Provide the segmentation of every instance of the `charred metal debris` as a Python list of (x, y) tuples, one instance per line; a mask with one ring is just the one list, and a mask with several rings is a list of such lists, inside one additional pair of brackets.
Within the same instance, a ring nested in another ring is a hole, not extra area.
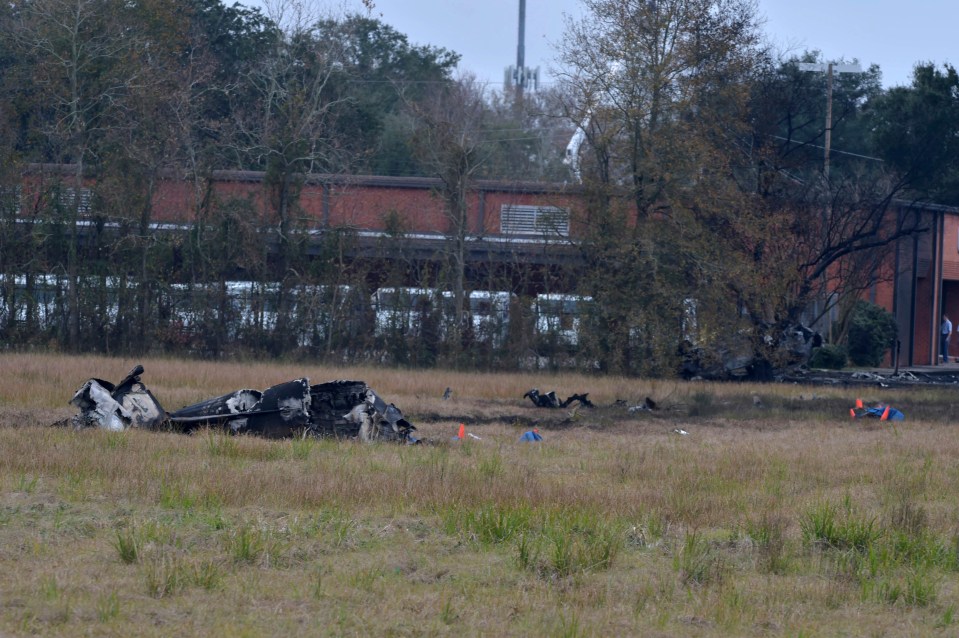
[(413, 434), (416, 429), (395, 405), (387, 403), (362, 381), (340, 380), (311, 385), (308, 378), (295, 379), (263, 390), (242, 389), (167, 413), (139, 378), (145, 369), (139, 364), (117, 385), (94, 377), (85, 382), (70, 401), (80, 412), (67, 422), (77, 429), (96, 427), (112, 430), (139, 428), (189, 433), (201, 428), (220, 429), (233, 434), (251, 434), (271, 438), (288, 438), (296, 436), (355, 438), (365, 441), (385, 440), (411, 444), (420, 442)]
[(935, 368), (929, 368), (892, 371), (867, 371), (863, 370), (845, 371), (810, 369), (803, 367), (792, 370), (781, 378), (781, 382), (809, 385), (848, 387), (876, 386), (882, 388), (900, 388), (920, 386), (959, 386), (959, 369), (946, 366)]
[(589, 408), (595, 407), (593, 403), (588, 399), (588, 393), (576, 394), (571, 395), (563, 401), (560, 401), (556, 395), (555, 391), (551, 391), (541, 394), (538, 389), (534, 388), (524, 394), (522, 398), (528, 398), (533, 402), (534, 406), (544, 408), (567, 408), (575, 402), (582, 406)]

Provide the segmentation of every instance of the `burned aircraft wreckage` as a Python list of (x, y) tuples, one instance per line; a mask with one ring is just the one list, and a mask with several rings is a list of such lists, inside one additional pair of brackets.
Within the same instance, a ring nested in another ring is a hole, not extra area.
[(588, 398), (588, 393), (578, 394), (573, 394), (561, 402), (555, 392), (551, 391), (541, 394), (537, 388), (533, 388), (524, 394), (522, 398), (529, 398), (535, 407), (546, 408), (566, 408), (576, 402), (580, 405), (590, 408), (595, 407), (593, 403)]
[(77, 428), (97, 427), (112, 430), (139, 428), (189, 433), (202, 428), (212, 428), (235, 434), (251, 434), (271, 438), (286, 438), (297, 436), (356, 438), (364, 441), (387, 440), (410, 444), (419, 442), (413, 433), (416, 429), (393, 404), (388, 404), (362, 381), (340, 380), (311, 385), (306, 377), (275, 385), (265, 390), (242, 389), (167, 413), (139, 377), (145, 370), (139, 364), (118, 385), (94, 377), (85, 382), (70, 401), (80, 412), (67, 422)]

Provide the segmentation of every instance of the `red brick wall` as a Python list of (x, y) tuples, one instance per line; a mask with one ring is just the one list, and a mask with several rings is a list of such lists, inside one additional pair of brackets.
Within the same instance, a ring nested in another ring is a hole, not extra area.
[[(306, 218), (308, 227), (348, 227), (369, 230), (385, 230), (388, 216), (395, 215), (405, 231), (448, 233), (451, 229), (444, 202), (429, 183), (419, 179), (410, 185), (388, 185), (353, 183), (331, 184), (326, 195), (321, 184), (306, 184), (300, 193), (299, 206)], [(570, 209), (576, 202), (576, 194), (541, 192), (524, 192), (505, 187), (481, 185), (467, 196), (468, 218), (468, 234), (499, 235), (502, 207), (506, 204), (552, 206)], [(193, 185), (185, 181), (169, 180), (162, 183), (154, 199), (155, 221), (184, 223), (192, 220), (195, 207)], [(250, 199), (256, 208), (269, 216), (269, 193), (259, 181), (223, 179), (214, 183), (213, 189), (216, 199), (221, 203), (234, 199)], [(570, 232), (575, 235), (578, 229), (574, 221)]]
[[(442, 201), (427, 188), (374, 187), (356, 185), (344, 186), (331, 187), (329, 225), (333, 227), (343, 226), (373, 230), (384, 230), (385, 221), (390, 214), (395, 214), (406, 232), (424, 231), (447, 232), (449, 225)], [(308, 208), (311, 216), (323, 222), (322, 206), (316, 209)], [(317, 187), (309, 187), (303, 190), (306, 198), (316, 200), (312, 193), (322, 191)], [(470, 201), (470, 213), (474, 214), (475, 202)]]
[(959, 281), (959, 215), (951, 214), (945, 214), (944, 219), (943, 248), (943, 281)]

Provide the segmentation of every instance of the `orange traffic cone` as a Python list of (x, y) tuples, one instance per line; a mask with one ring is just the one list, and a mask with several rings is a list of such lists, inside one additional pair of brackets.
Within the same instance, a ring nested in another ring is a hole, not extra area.
[(851, 408), (849, 410), (851, 418), (854, 419), (856, 418), (856, 414), (855, 409)]
[(881, 416), (880, 421), (883, 421), (888, 420), (889, 413), (891, 408), (887, 405)]
[(858, 408), (863, 408), (863, 403), (861, 399), (862, 398), (857, 398), (855, 403), (855, 407)]
[(465, 437), (465, 424), (461, 423), (459, 427), (458, 436), (459, 439), (464, 439)]

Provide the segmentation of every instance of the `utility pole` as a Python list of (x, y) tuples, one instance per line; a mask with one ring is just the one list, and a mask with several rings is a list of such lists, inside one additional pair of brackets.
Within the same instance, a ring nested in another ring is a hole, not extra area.
[[(823, 182), (825, 191), (825, 202), (822, 214), (822, 232), (825, 234), (831, 211), (829, 191), (830, 177), (830, 161), (832, 125), (833, 78), (835, 73), (862, 73), (860, 64), (836, 64), (831, 62), (827, 64), (819, 63), (799, 63), (799, 69), (803, 71), (825, 72), (827, 79), (827, 93), (826, 116), (824, 134)], [(824, 330), (827, 340), (831, 340), (832, 324), (833, 324), (832, 309), (830, 302), (831, 293), (828, 289), (828, 277), (824, 272), (821, 291), (823, 307)]]
[(836, 64), (831, 62), (827, 64), (819, 63), (799, 63), (799, 69), (804, 71), (827, 72), (827, 101), (824, 137), (824, 165), (823, 172), (827, 185), (829, 178), (832, 123), (833, 81), (834, 73), (861, 73), (862, 69), (859, 64)]

